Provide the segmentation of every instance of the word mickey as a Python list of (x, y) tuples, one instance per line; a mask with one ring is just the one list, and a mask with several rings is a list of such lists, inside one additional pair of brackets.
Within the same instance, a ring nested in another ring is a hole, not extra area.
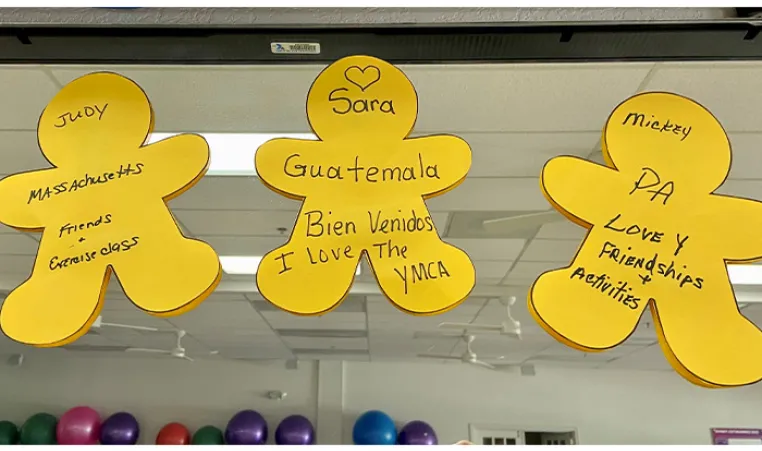
[(672, 122), (669, 118), (665, 120), (661, 121), (652, 115), (647, 119), (645, 113), (635, 112), (630, 112), (625, 118), (622, 123), (622, 125), (628, 125), (644, 128), (662, 133), (670, 133), (680, 137), (680, 141), (683, 141), (688, 138), (692, 130), (691, 126), (680, 125)]

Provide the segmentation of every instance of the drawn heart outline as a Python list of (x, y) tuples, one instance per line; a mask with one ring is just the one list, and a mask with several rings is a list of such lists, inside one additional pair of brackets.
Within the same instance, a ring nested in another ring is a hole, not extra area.
[[(379, 81), (381, 77), (380, 70), (377, 66), (369, 65), (361, 69), (359, 66), (349, 66), (344, 72), (345, 79), (359, 88), (364, 92), (368, 88)], [(369, 74), (365, 74), (367, 70)]]

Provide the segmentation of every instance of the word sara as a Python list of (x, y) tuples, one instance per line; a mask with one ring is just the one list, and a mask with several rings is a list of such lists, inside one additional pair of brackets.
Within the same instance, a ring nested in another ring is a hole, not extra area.
[(38, 188), (30, 191), (27, 204), (29, 204), (34, 201), (44, 201), (50, 198), (61, 194), (75, 192), (92, 186), (105, 184), (113, 180), (117, 180), (132, 175), (139, 175), (143, 173), (144, 163), (131, 164), (120, 165), (119, 169), (115, 171), (104, 172), (99, 175), (94, 175), (86, 174), (80, 178), (62, 182), (52, 186)]
[(62, 121), (53, 125), (57, 128), (62, 128), (77, 121), (77, 120), (85, 118), (93, 118), (97, 116), (97, 120), (100, 121), (108, 106), (108, 103), (103, 104), (105, 105), (100, 106), (96, 104), (91, 106), (88, 105), (79, 110), (74, 113), (70, 112), (67, 112), (57, 117)]
[(332, 106), (332, 111), (337, 114), (344, 115), (351, 113), (357, 114), (378, 112), (388, 114), (395, 115), (394, 105), (392, 100), (384, 100), (373, 98), (350, 99), (349, 97), (343, 97), (349, 90), (343, 87), (335, 89), (329, 93), (328, 100)]
[(127, 252), (139, 244), (140, 236), (134, 236), (123, 240), (110, 242), (99, 249), (89, 251), (76, 255), (66, 257), (54, 256), (50, 258), (48, 266), (51, 271), (62, 269), (83, 263), (87, 263), (95, 260), (98, 255), (106, 257), (114, 253), (123, 252)]
[(359, 164), (359, 157), (355, 156), (353, 165), (345, 167), (340, 165), (305, 164), (300, 161), (301, 154), (293, 154), (285, 159), (283, 171), (288, 176), (294, 178), (302, 178), (343, 180), (348, 177), (356, 182), (364, 181), (369, 183), (386, 182), (402, 182), (430, 178), (440, 179), (438, 165), (430, 165), (424, 163), (423, 157), (419, 152), (418, 157), (418, 165), (380, 167), (372, 165), (366, 167)]

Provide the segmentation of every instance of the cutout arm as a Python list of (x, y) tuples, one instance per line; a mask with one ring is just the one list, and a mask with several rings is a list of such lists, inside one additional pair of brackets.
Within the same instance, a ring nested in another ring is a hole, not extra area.
[(754, 200), (720, 195), (710, 195), (711, 201), (705, 210), (709, 217), (703, 218), (712, 222), (713, 236), (707, 241), (715, 244), (718, 252), (725, 260), (735, 262), (750, 262), (762, 260), (762, 240), (759, 236), (762, 232), (762, 202)]
[[(454, 188), (464, 180), (470, 168), (472, 159), (471, 150), (467, 142), (461, 138), (453, 135), (435, 135), (403, 140), (402, 150), (406, 153), (404, 157), (414, 167), (419, 168), (426, 173), (427, 177), (423, 179), (423, 196), (428, 198), (442, 194)], [(432, 176), (436, 173), (436, 177)]]
[(210, 163), (210, 153), (208, 145), (204, 138), (195, 134), (183, 134), (165, 139), (147, 146), (140, 150), (141, 159), (145, 165), (144, 172), (151, 177), (165, 200), (169, 200), (178, 196), (188, 189), (206, 173)]
[(56, 190), (55, 186), (65, 180), (57, 180), (54, 176), (56, 168), (47, 169), (15, 174), (0, 180), (0, 222), (14, 228), (29, 231), (37, 231), (43, 229), (45, 225), (42, 212), (50, 207), (46, 202), (54, 202)]
[(540, 179), (541, 189), (547, 200), (552, 204), (563, 214), (576, 223), (596, 224), (608, 220), (613, 211), (627, 193), (623, 190), (618, 188), (622, 186), (622, 177), (616, 170), (577, 157), (567, 156), (559, 156), (548, 161), (543, 168)]
[(320, 141), (281, 138), (268, 141), (257, 149), (255, 157), (256, 171), (261, 181), (271, 189), (287, 197), (294, 199), (302, 199), (306, 197), (310, 180), (303, 175), (308, 173), (310, 164), (317, 164), (315, 157), (324, 143)]

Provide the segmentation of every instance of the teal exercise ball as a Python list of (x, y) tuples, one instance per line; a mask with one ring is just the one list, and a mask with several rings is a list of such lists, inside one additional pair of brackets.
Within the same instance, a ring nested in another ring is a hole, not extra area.
[(397, 436), (396, 426), (392, 418), (383, 412), (376, 410), (372, 410), (366, 412), (359, 416), (354, 425), (353, 430), (353, 442), (357, 445), (395, 445)]

